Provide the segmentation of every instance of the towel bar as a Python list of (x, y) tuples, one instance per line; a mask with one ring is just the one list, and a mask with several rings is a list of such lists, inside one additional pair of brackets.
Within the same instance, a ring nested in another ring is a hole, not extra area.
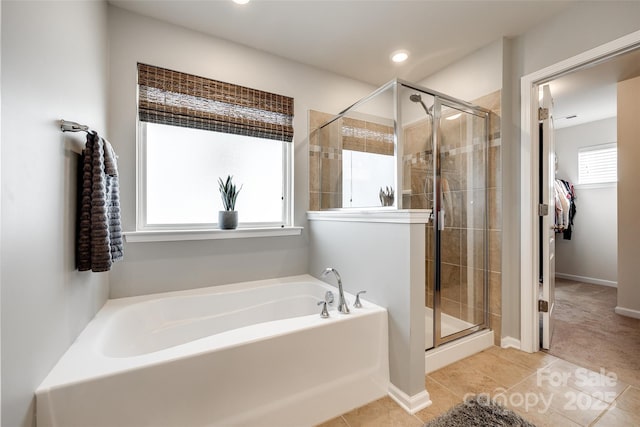
[(89, 132), (89, 127), (85, 125), (82, 125), (78, 123), (64, 120), (60, 120), (60, 127), (62, 132), (81, 132), (79, 131)]

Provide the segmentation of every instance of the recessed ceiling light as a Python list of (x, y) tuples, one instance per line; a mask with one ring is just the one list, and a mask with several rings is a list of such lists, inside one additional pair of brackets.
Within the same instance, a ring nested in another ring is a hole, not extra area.
[(234, 3), (241, 5), (247, 4), (250, 0), (233, 0)]
[(399, 51), (394, 51), (390, 56), (392, 61), (396, 63), (401, 63), (407, 60), (409, 56), (409, 52), (405, 50), (397, 50)]

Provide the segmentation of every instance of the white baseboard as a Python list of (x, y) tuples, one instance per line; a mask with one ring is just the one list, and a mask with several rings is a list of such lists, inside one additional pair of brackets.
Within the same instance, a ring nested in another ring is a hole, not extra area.
[(505, 337), (501, 338), (501, 347), (504, 348), (514, 348), (520, 350), (521, 348), (521, 344), (520, 340), (513, 337)]
[(389, 388), (388, 395), (406, 411), (411, 414), (413, 414), (431, 405), (433, 403), (430, 399), (429, 393), (425, 390), (415, 395), (411, 396), (408, 395), (391, 383), (389, 383)]
[(571, 280), (586, 283), (599, 285), (617, 288), (617, 281), (611, 281), (602, 279), (594, 278), (583, 276), (574, 275), (556, 272), (555, 277), (563, 279)]
[(637, 319), (640, 319), (640, 311), (638, 310), (630, 309), (618, 306), (616, 306), (615, 309), (615, 313), (620, 315)]

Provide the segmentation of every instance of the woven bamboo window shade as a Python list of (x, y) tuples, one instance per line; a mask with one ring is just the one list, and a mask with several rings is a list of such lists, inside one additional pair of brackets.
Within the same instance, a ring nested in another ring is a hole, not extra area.
[(291, 142), (293, 138), (293, 98), (157, 67), (138, 63), (138, 108), (140, 121), (214, 131)]
[(391, 126), (345, 117), (342, 122), (341, 131), (342, 134), (343, 148), (349, 150), (389, 155), (394, 155), (394, 130)]

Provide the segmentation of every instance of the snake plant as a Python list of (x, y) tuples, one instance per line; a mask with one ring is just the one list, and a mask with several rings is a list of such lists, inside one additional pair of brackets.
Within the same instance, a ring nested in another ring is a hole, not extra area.
[(219, 185), (219, 189), (224, 207), (226, 211), (235, 211), (235, 206), (236, 200), (239, 193), (242, 188), (242, 186), (237, 190), (236, 185), (232, 182), (233, 177), (229, 174), (224, 182), (221, 177), (218, 180)]

